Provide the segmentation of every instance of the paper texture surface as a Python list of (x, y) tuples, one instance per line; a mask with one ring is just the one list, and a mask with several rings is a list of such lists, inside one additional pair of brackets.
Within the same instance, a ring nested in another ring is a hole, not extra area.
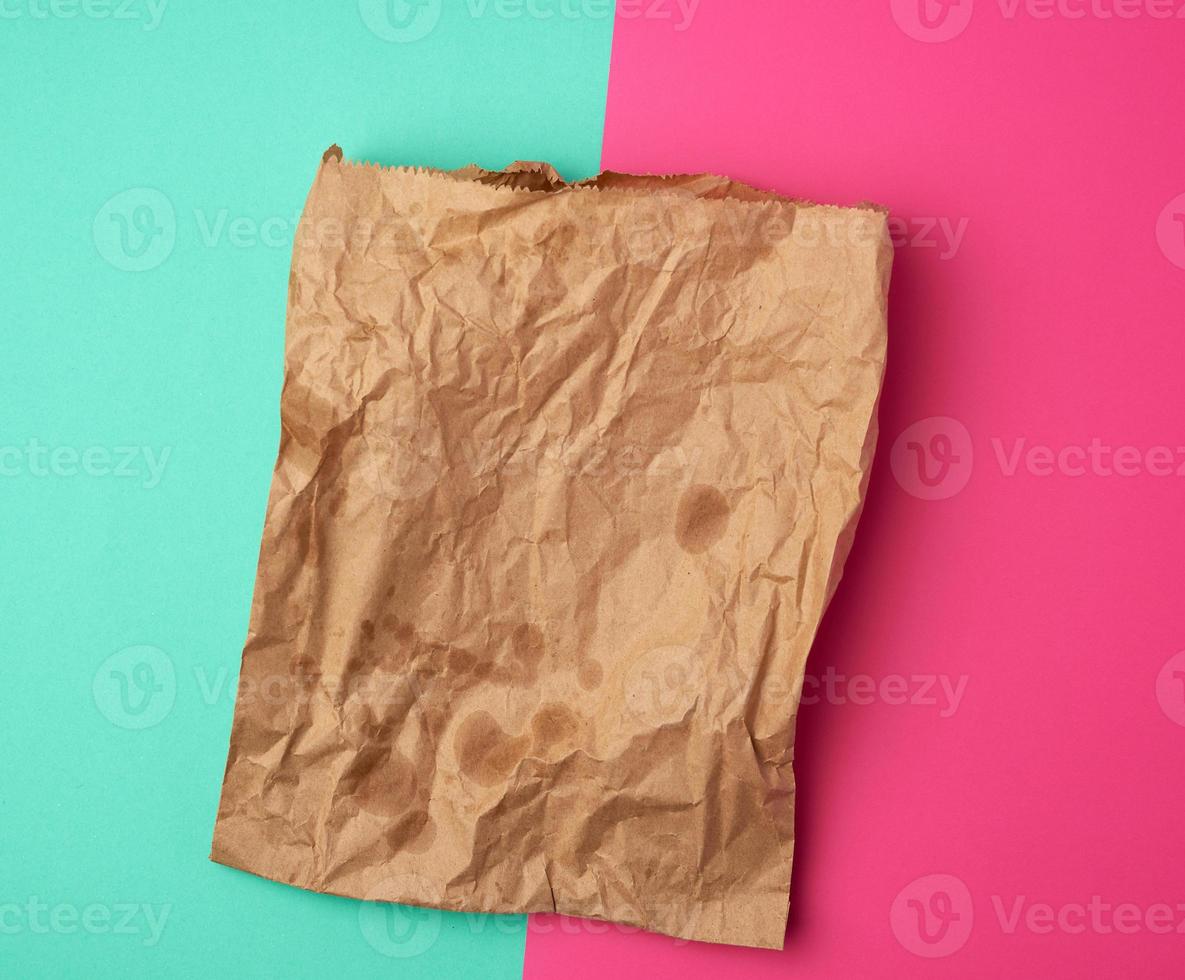
[(212, 859), (301, 887), (355, 897), (485, 913), (550, 911), (622, 922), (688, 939), (782, 948), (793, 846), (792, 738), (806, 656), (851, 544), (872, 457), (886, 342), (885, 308), (891, 253), (883, 211), (798, 204), (714, 176), (643, 177), (610, 174), (569, 186), (545, 164), (445, 172), (346, 163), (335, 146), (320, 165), (298, 230), (290, 278), (280, 452), (272, 483)]

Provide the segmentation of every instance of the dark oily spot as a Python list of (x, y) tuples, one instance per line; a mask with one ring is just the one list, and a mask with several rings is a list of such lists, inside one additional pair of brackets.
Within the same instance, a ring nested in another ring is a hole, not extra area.
[(369, 642), (373, 641), (375, 634), (375, 626), (372, 620), (364, 620), (361, 625), (361, 631), (365, 641)]
[(291, 656), (289, 662), (290, 672), (297, 675), (314, 675), (319, 673), (319, 665), (316, 657), (304, 649), (300, 649)]
[(417, 774), (412, 763), (398, 752), (373, 747), (358, 753), (349, 773), (342, 781), (342, 789), (352, 789), (352, 795), (360, 808), (384, 816), (396, 816), (407, 810), (415, 801), (417, 794)]
[(504, 780), (523, 757), (529, 740), (526, 736), (512, 737), (502, 730), (495, 719), (487, 711), (476, 711), (459, 726), (454, 742), (454, 748), (462, 773), (483, 785), (493, 785)]
[(385, 630), (400, 640), (411, 640), (414, 636), (414, 631), (410, 624), (404, 622), (394, 615), (389, 613), (384, 615), (381, 622), (384, 629)]
[(698, 554), (707, 550), (722, 537), (727, 527), (731, 511), (725, 496), (715, 488), (704, 485), (697, 485), (688, 489), (680, 500), (676, 516), (676, 538), (680, 546), (689, 553)]
[(452, 670), (457, 672), (464, 673), (473, 670), (477, 661), (475, 655), (469, 651), (462, 648), (450, 648), (449, 653), (450, 654), (449, 665)]
[(436, 824), (425, 810), (412, 815), (412, 826), (419, 829), (407, 845), (407, 849), (414, 853), (423, 853), (430, 848), (436, 837)]
[[(490, 676), (494, 666), (489, 651), (472, 649), (444, 641), (430, 639), (419, 634), (412, 625), (389, 612), (381, 617), (380, 626), (389, 639), (379, 644), (378, 655), (381, 663), (394, 673), (406, 674), (410, 667), (412, 675), (409, 682), (413, 691), (421, 691), (441, 685), (454, 693)], [(542, 654), (541, 633), (536, 641), (529, 644), (536, 662)], [(510, 658), (517, 666), (520, 649), (512, 645)], [(523, 636), (529, 640), (531, 627), (522, 626)], [(507, 641), (514, 640), (509, 629), (502, 634)]]
[(571, 709), (562, 704), (554, 703), (542, 706), (532, 720), (531, 726), (534, 736), (534, 748), (539, 751), (543, 751), (560, 743), (570, 740), (580, 730), (580, 721)]
[(600, 663), (594, 660), (589, 660), (580, 664), (577, 673), (578, 680), (582, 688), (590, 691), (601, 685), (603, 677), (603, 669)]
[(421, 715), (421, 726), (426, 736), (434, 741), (443, 733), (448, 721), (447, 715), (443, 708), (433, 705), (422, 706)]
[(422, 853), (430, 847), (436, 835), (436, 825), (426, 810), (418, 809), (409, 812), (394, 820), (382, 836), (391, 854), (406, 850), (416, 853)]
[(541, 630), (536, 626), (529, 624), (520, 624), (513, 629), (512, 640), (513, 648), (518, 658), (532, 666), (537, 665), (542, 657), (544, 646), (544, 639)]
[(507, 661), (498, 665), (498, 679), (511, 683), (535, 683), (539, 665), (543, 657), (545, 646), (543, 633), (538, 627), (532, 624), (519, 623), (513, 627), (506, 638), (510, 656)]

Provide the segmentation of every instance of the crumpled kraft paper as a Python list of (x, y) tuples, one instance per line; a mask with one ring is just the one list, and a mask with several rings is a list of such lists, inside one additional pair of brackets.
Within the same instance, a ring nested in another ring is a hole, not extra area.
[(298, 230), (290, 278), (280, 452), (271, 489), (212, 859), (314, 891), (455, 910), (513, 913), (547, 911), (606, 919), (693, 940), (782, 948), (793, 846), (793, 734), (805, 659), (850, 547), (872, 458), (886, 341), (886, 295), (891, 256), (883, 211), (794, 203), (715, 176), (648, 177), (611, 174), (569, 185), (544, 163), (448, 172), (347, 163), (333, 146), (321, 163)]

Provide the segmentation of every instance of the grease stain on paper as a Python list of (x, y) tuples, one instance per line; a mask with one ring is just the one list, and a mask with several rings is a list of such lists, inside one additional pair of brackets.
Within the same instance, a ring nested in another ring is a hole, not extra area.
[(731, 515), (731, 508), (723, 494), (715, 488), (703, 485), (697, 485), (690, 488), (683, 494), (677, 509), (675, 534), (679, 545), (688, 553), (701, 554), (721, 539), (725, 532)]

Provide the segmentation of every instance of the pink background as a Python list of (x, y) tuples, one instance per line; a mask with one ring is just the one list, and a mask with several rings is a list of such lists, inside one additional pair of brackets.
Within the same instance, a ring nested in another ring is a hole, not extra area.
[[(1002, 926), (994, 904), (1034, 903), (1174, 906), (1185, 902), (1185, 657), (1185, 614), (1182, 604), (1185, 461), (1185, 224), (1185, 19), (1099, 17), (1007, 15), (995, 0), (926, 9), (938, 26), (928, 36), (909, 1), (703, 0), (685, 31), (675, 18), (617, 17), (603, 165), (629, 171), (715, 171), (816, 201), (885, 203), (910, 231), (895, 260), (880, 451), (858, 544), (812, 656), (811, 673), (966, 677), (965, 696), (948, 718), (940, 705), (823, 703), (802, 707), (798, 725), (798, 841), (786, 951), (779, 953), (692, 944), (575, 922), (532, 921), (524, 974), (529, 978), (920, 976), (1167, 976), (1185, 963), (1185, 934), (1103, 932), (1069, 911), (1068, 930)], [(1062, 454), (1061, 465), (1039, 455), (1007, 472), (1018, 439)], [(1082, 466), (1090, 442), (1136, 449), (1101, 464)], [(917, 931), (917, 908), (955, 911), (949, 930), (928, 917), (929, 943)], [(935, 221), (966, 228), (954, 255)]]

